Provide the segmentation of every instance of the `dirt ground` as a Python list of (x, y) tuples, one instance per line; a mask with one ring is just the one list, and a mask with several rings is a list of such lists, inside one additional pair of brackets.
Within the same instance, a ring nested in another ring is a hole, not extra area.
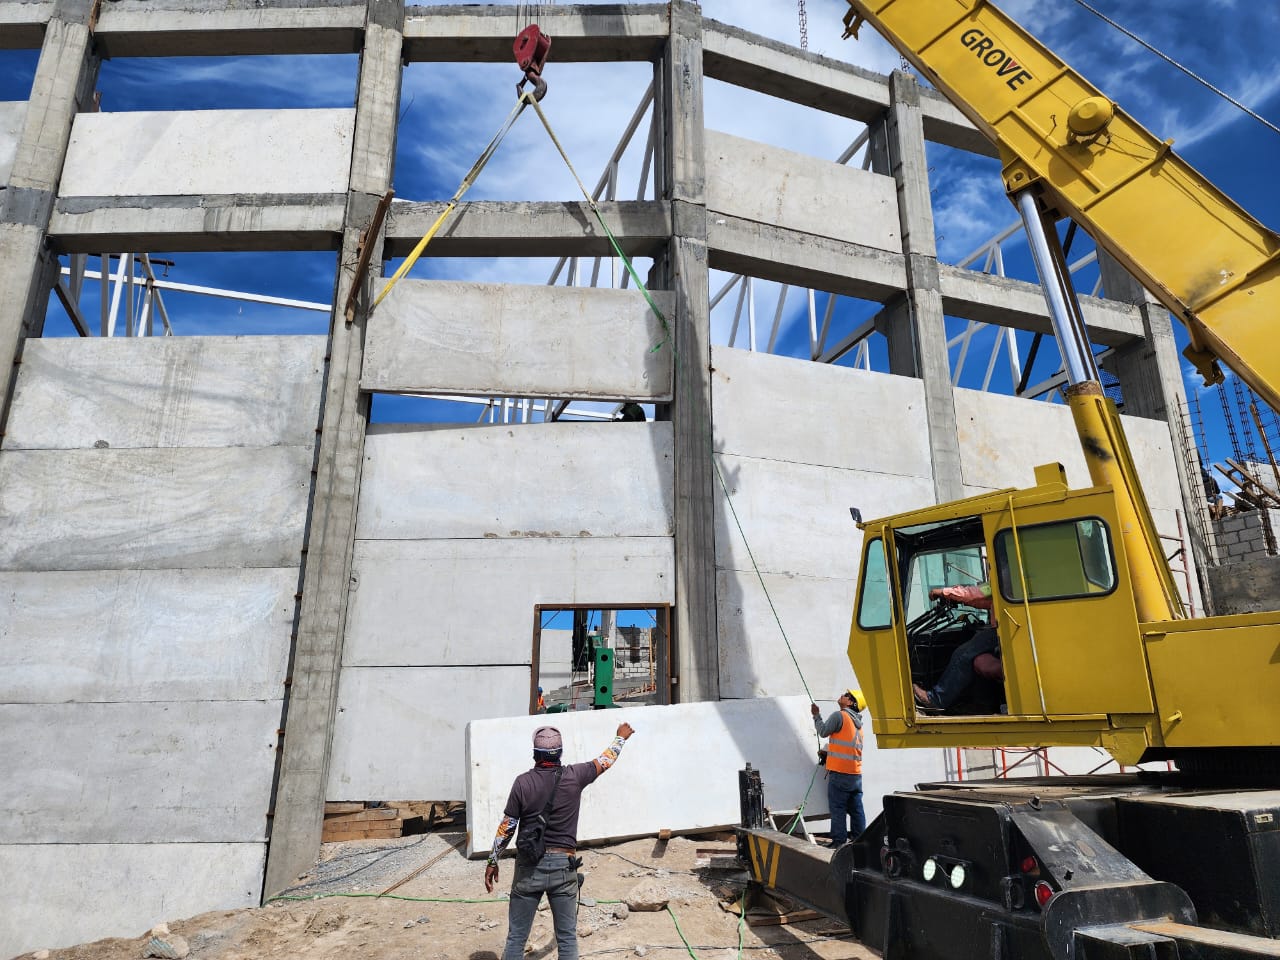
[[(383, 960), (499, 960), (506, 935), (506, 903), (514, 862), (503, 859), (498, 889), (488, 896), (483, 887), (483, 861), (467, 861), (458, 851), (463, 834), (433, 833), (396, 840), (326, 844), (320, 864), (284, 897), (262, 907), (167, 919), (171, 932), (189, 941), (191, 960), (253, 960), (280, 957), (326, 960), (373, 957)], [(586, 878), (579, 915), (580, 957), (626, 957), (773, 960), (872, 960), (873, 954), (850, 938), (846, 930), (825, 917), (786, 925), (749, 926), (721, 907), (721, 901), (739, 901), (747, 876), (730, 865), (733, 842), (675, 837), (668, 841), (643, 839), (581, 851)], [(141, 929), (135, 939), (109, 939), (49, 952), (50, 960), (135, 960), (144, 956), (150, 936)], [(639, 884), (657, 881), (670, 899), (667, 910), (653, 912), (628, 911), (620, 904)], [(543, 960), (555, 957), (554, 935), (544, 899), (526, 950), (526, 959)]]

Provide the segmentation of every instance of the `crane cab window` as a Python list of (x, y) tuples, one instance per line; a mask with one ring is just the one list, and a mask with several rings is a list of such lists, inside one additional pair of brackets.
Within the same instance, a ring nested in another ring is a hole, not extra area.
[(1115, 561), (1108, 528), (1100, 519), (1089, 518), (1018, 528), (1002, 530), (996, 536), (994, 545), (1000, 574), (999, 579), (1002, 596), (1010, 602), (1037, 601), (1108, 595), (1115, 589), (1117, 582)]
[(888, 580), (888, 574), (883, 542), (877, 537), (867, 543), (862, 564), (857, 623), (860, 628), (868, 631), (886, 629), (892, 624), (892, 600)]

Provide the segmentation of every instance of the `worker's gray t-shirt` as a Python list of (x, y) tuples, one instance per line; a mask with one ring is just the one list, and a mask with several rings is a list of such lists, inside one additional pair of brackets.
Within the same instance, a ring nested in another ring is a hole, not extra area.
[[(582, 790), (599, 776), (595, 763), (590, 761), (565, 766), (557, 786), (544, 837), (546, 848), (577, 849), (576, 837)], [(519, 819), (521, 835), (545, 806), (557, 767), (551, 766), (538, 766), (519, 775), (513, 783), (504, 812), (506, 816)]]

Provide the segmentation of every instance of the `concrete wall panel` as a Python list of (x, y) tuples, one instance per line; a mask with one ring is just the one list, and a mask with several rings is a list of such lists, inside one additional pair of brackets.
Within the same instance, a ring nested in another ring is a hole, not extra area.
[(417, 799), (426, 800), (457, 800), (465, 797), (464, 730), (471, 720), (525, 714), (529, 702), (531, 671), (529, 666), (499, 667), (347, 668), (341, 674), (327, 800)]
[(26, 110), (26, 101), (0, 101), (0, 184), (7, 183), (16, 154), (17, 143), (22, 131)]
[[(673, 355), (670, 342), (655, 350), (667, 335), (640, 291), (504, 284), (401, 280), (370, 319), (361, 386), (370, 391), (605, 399), (670, 400)], [(652, 293), (668, 321), (674, 323), (674, 299), (670, 293)]]
[(0, 843), (78, 843), (235, 842), (264, 839), (282, 702), (256, 701), (0, 705), (0, 787), (0, 808), (7, 812), (0, 824)]
[(326, 340), (322, 337), (270, 337), (183, 337), (72, 339), (32, 339), (25, 349), (5, 438), (5, 450), (160, 447), (249, 447), (282, 444), (313, 446), (318, 415)]
[(7, 535), (0, 542), (0, 570), (151, 569), (161, 567), (282, 567), (299, 563), (313, 450), (302, 447), (163, 450), (13, 451), (0, 456), (0, 521)]
[(535, 603), (661, 604), (674, 602), (673, 541), (666, 537), (409, 541), (356, 541), (353, 566), (355, 583), (351, 596), (343, 652), (344, 666), (513, 664), (531, 662)]
[(208, 110), (172, 112), (82, 113), (76, 114), (59, 191), (61, 197), (173, 196), (195, 194), (319, 194), (346, 193), (350, 166), (355, 113), (354, 109), (301, 109), (293, 110)]
[(0, 573), (0, 703), (28, 703), (272, 699), (282, 696), (298, 579), (297, 568), (241, 570), (196, 570)]
[(922, 386), (919, 380), (722, 347), (712, 347), (716, 450), (745, 456), (847, 468), (901, 476), (931, 478), (931, 468)]
[(835, 692), (854, 683), (855, 677), (846, 653), (855, 593), (854, 580), (764, 574), (769, 600), (754, 573), (721, 570), (717, 575), (717, 620), (719, 635), (721, 693), (724, 697), (745, 698), (802, 694), (804, 687), (778, 625), (779, 619), (809, 685), (820, 681), (823, 689), (810, 689), (813, 696), (831, 698)]
[(575, 423), (458, 427), (401, 426), (369, 430), (357, 523), (358, 538), (377, 539), (670, 536), (673, 528), (673, 458), (671, 423)]
[(895, 181), (891, 178), (715, 131), (706, 130), (707, 206), (711, 217), (719, 213), (893, 252), (902, 252)]
[(0, 956), (6, 957), (42, 948), (66, 947), (105, 937), (139, 937), (156, 923), (218, 909), (238, 909), (258, 905), (266, 845), (261, 843), (156, 843), (136, 845), (58, 843), (43, 845), (0, 845), (0, 876), (22, 879), (8, 885), (5, 910), (0, 911)]
[[(720, 467), (733, 502), (734, 517), (721, 507), (716, 514), (717, 567), (750, 571), (753, 561), (764, 571), (824, 577), (853, 578), (858, 570), (861, 535), (848, 511), (857, 506), (868, 519), (922, 507), (934, 502), (932, 482), (927, 478), (905, 477), (780, 461), (720, 456)], [(743, 542), (744, 533), (750, 545), (750, 557)]]
[[(566, 761), (581, 762), (594, 758), (611, 740), (618, 724), (625, 719), (636, 729), (614, 766), (584, 792), (578, 831), (579, 841), (652, 834), (663, 828), (691, 831), (739, 823), (738, 772), (748, 762), (761, 771), (767, 807), (780, 811), (798, 808), (813, 777), (816, 744), (807, 697), (786, 697), (686, 704), (566, 714), (555, 719), (564, 737)], [(467, 809), (470, 856), (489, 850), (513, 779), (530, 766), (531, 733), (547, 719), (535, 716), (471, 722), (467, 730)], [(915, 783), (944, 778), (943, 753), (939, 750), (877, 751), (869, 726), (864, 746), (866, 792), (863, 801), (868, 822), (881, 811), (880, 797), (886, 792), (911, 788)], [(820, 815), (828, 810), (820, 778), (809, 792), (805, 812)], [(672, 742), (687, 742), (695, 729), (697, 743), (691, 749), (671, 750)]]

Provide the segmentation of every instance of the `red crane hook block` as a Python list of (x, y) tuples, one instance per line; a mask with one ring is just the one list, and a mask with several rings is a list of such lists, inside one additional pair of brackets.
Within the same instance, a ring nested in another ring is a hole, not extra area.
[(516, 36), (513, 47), (515, 60), (520, 69), (524, 71), (524, 78), (516, 84), (518, 97), (526, 84), (532, 82), (534, 86), (534, 98), (539, 101), (546, 95), (547, 86), (541, 75), (551, 44), (551, 38), (544, 34), (536, 24), (531, 24)]

